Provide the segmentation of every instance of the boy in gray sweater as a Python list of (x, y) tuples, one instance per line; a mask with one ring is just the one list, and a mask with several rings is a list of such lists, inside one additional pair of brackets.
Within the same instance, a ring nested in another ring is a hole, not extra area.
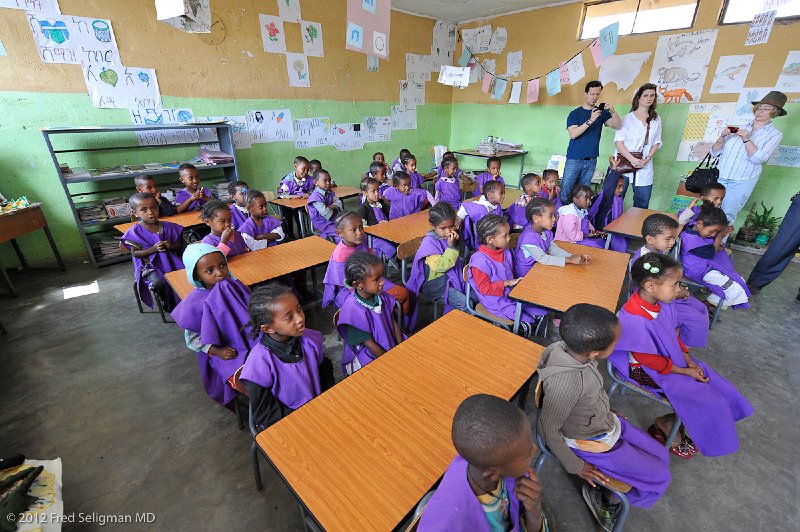
[(613, 313), (596, 305), (578, 304), (564, 312), (559, 329), (562, 340), (545, 349), (540, 360), (538, 372), (542, 385), (543, 395), (538, 427), (547, 446), (570, 474), (576, 474), (588, 482), (583, 487), (583, 496), (596, 519), (605, 530), (611, 530), (620, 510), (619, 501), (606, 489), (599, 487), (613, 478), (632, 486), (626, 497), (633, 506), (651, 507), (665, 491), (670, 481), (669, 454), (657, 441), (610, 410), (609, 399), (603, 387), (603, 379), (598, 368), (598, 361), (606, 359), (612, 352), (621, 332), (619, 321)]

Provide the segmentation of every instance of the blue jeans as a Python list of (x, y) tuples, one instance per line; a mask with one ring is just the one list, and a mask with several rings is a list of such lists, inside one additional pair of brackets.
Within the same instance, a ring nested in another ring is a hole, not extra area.
[(744, 207), (760, 177), (756, 177), (746, 180), (732, 180), (720, 177), (719, 182), (726, 187), (726, 193), (721, 206), (727, 217), (731, 225), (735, 224), (738, 214)]
[(793, 200), (775, 236), (767, 249), (756, 264), (749, 277), (747, 283), (758, 288), (766, 286), (781, 274), (791, 261), (794, 255), (800, 248), (800, 193)]
[(565, 164), (564, 173), (561, 179), (561, 199), (564, 204), (571, 203), (571, 193), (574, 186), (580, 184), (590, 186), (596, 168), (597, 158), (587, 159), (567, 159)]
[[(648, 185), (644, 186), (633, 186), (633, 207), (645, 209), (649, 208), (649, 203), (652, 192), (652, 185)], [(629, 185), (629, 178), (626, 173), (622, 194), (622, 198), (624, 199)]]
[(447, 301), (448, 305), (455, 309), (463, 311), (467, 311), (466, 297), (465, 294), (459, 291), (455, 287), (449, 287)]

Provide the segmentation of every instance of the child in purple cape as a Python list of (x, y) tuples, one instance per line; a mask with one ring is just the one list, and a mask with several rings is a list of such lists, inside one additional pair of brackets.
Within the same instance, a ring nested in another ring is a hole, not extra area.
[[(439, 165), (436, 169), (436, 174), (437, 172), (436, 178), (437, 180), (444, 175), (444, 170), (443, 168), (445, 159), (457, 159), (452, 151), (448, 151), (443, 153), (441, 161)], [(462, 172), (459, 168), (455, 173), (455, 177), (460, 179)]]
[(528, 227), (520, 234), (514, 254), (514, 269), (516, 277), (524, 277), (536, 262), (546, 265), (563, 267), (567, 264), (588, 264), (591, 258), (589, 254), (574, 255), (562, 249), (555, 243), (552, 231), (555, 223), (554, 205), (547, 199), (535, 197), (525, 206), (525, 212), (529, 222)]
[(492, 395), (478, 394), (466, 398), (455, 412), (452, 429), (452, 440), (457, 454), (444, 474), (441, 482), (426, 506), (418, 526), (420, 532), (467, 532), (515, 531), (547, 532), (548, 526), (541, 508), (541, 485), (530, 463), (537, 453), (528, 416), (513, 403)]
[(712, 292), (706, 300), (709, 305), (717, 306), (724, 296), (724, 307), (749, 308), (749, 297), (751, 293), (744, 279), (736, 272), (732, 260), (725, 250), (724, 239), (734, 228), (728, 225), (727, 217), (720, 208), (704, 204), (697, 215), (694, 227), (684, 230), (681, 236), (681, 250), (680, 255), (686, 277), (705, 286)]
[(385, 190), (382, 197), (389, 202), (389, 218), (394, 219), (421, 211), (427, 206), (428, 202), (425, 191), (418, 188), (413, 187), (410, 176), (405, 171), (398, 171), (393, 174), (392, 181), (394, 186), (390, 189)]
[(612, 530), (621, 506), (615, 496), (601, 486), (609, 482), (609, 476), (632, 486), (627, 496), (631, 505), (646, 508), (652, 507), (666, 490), (670, 480), (669, 455), (663, 446), (610, 410), (608, 397), (603, 387), (603, 378), (598, 367), (598, 362), (609, 357), (624, 330), (616, 316), (605, 308), (588, 304), (572, 305), (563, 315), (559, 329), (562, 340), (547, 347), (542, 354), (537, 371), (541, 384), (542, 399), (537, 431), (568, 473), (575, 474), (587, 482), (582, 489), (584, 499), (600, 525), (606, 530)]
[[(503, 217), (492, 214), (488, 214), (477, 223), (479, 249), (471, 256), (468, 271), (468, 281), (476, 293), (479, 301), (492, 314), (510, 320), (515, 320), (516, 304), (507, 296), (511, 290), (521, 279), (514, 276), (512, 252), (507, 249), (510, 238), (509, 233), (510, 227)], [(522, 306), (520, 334), (526, 338), (534, 331), (533, 324), (542, 319), (546, 319), (547, 311), (528, 304)]]
[(685, 210), (680, 212), (678, 218), (678, 223), (683, 226), (693, 227), (702, 205), (710, 205), (719, 208), (724, 200), (726, 193), (726, 189), (723, 184), (716, 182), (712, 182), (704, 187), (700, 192), (699, 198), (693, 198)]
[(497, 157), (489, 157), (487, 160), (487, 171), (481, 173), (474, 177), (475, 183), (474, 197), (478, 197), (485, 193), (483, 186), (490, 181), (498, 181), (504, 185), (506, 184), (503, 178), (500, 174), (501, 164), (501, 160)]
[(541, 191), (541, 177), (535, 173), (527, 173), (521, 178), (520, 185), (523, 192), (517, 200), (508, 208), (507, 213), (509, 220), (512, 224), (514, 230), (523, 229), (529, 225), (529, 219), (526, 215), (525, 208), (534, 197), (538, 197)]
[(321, 169), (314, 174), (314, 189), (308, 198), (307, 208), (312, 225), (322, 238), (338, 240), (336, 233), (335, 217), (344, 210), (342, 201), (336, 197), (335, 193), (331, 191), (331, 176), (327, 170)]
[(555, 206), (556, 214), (563, 205), (563, 204), (560, 198), (561, 188), (557, 184), (559, 178), (558, 171), (554, 169), (547, 169), (543, 171), (542, 178), (542, 185), (540, 193), (541, 197), (549, 199)]
[(250, 251), (245, 242), (240, 232), (232, 225), (231, 218), (231, 211), (225, 203), (219, 200), (212, 200), (204, 205), (201, 214), (202, 221), (210, 228), (210, 233), (203, 238), (202, 242), (216, 247), (223, 251), (226, 257), (233, 257)]
[(270, 284), (256, 289), (253, 293), (248, 308), (253, 333), (257, 340), (242, 368), (241, 379), (247, 389), (255, 423), (260, 431), (296, 410), (334, 384), (332, 361), (324, 356), (323, 339), (319, 331), (306, 329), (304, 312), (299, 301), (290, 287), (279, 284)]
[(385, 162), (385, 155), (381, 152), (375, 152), (372, 157), (372, 161), (368, 170), (365, 172), (364, 177), (375, 178), (375, 173), (376, 171), (373, 167), (376, 163), (382, 167), (384, 171), (384, 174), (388, 176), (391, 172), (388, 166)]
[(234, 201), (230, 206), (232, 223), (233, 227), (241, 228), (249, 217), (249, 211), (244, 197), (249, 188), (248, 183), (241, 181), (236, 181), (228, 183), (227, 188), (228, 192)]
[[(380, 197), (379, 182), (373, 178), (365, 178), (362, 182), (361, 187), (363, 199), (361, 207), (361, 216), (365, 226), (375, 225), (388, 222), (389, 218), (389, 207), (387, 202), (380, 202)], [(396, 247), (391, 243), (383, 239), (375, 237), (373, 240), (373, 249), (376, 254), (388, 261), (392, 259), (396, 254)]]
[(150, 194), (154, 196), (159, 206), (159, 218), (176, 215), (177, 211), (176, 206), (162, 197), (155, 180), (152, 176), (146, 175), (139, 175), (134, 178), (135, 188), (137, 192)]
[(397, 345), (404, 339), (399, 326), (393, 315), (396, 301), (393, 297), (384, 291), (383, 264), (381, 260), (368, 252), (359, 251), (352, 254), (345, 263), (345, 283), (352, 288), (340, 309), (337, 330), (343, 339), (344, 349), (341, 362), (343, 375), (350, 375)]
[[(621, 215), (624, 211), (624, 207), (622, 194), (625, 181), (625, 177), (612, 170), (607, 176), (603, 189), (597, 197), (592, 202), (591, 207), (588, 212), (588, 218), (590, 223), (599, 230), (604, 229), (606, 225)], [(608, 249), (619, 252), (627, 252), (627, 240), (623, 235), (611, 235), (611, 241)], [(609, 193), (610, 185), (614, 185), (613, 194)]]
[(417, 160), (414, 154), (410, 154), (402, 160), (404, 173), (405, 172), (410, 178), (411, 189), (421, 189), (425, 179), (422, 175), (417, 172)]
[(503, 217), (502, 203), (505, 196), (505, 185), (499, 181), (488, 181), (484, 186), (484, 193), (477, 201), (467, 201), (463, 202), (457, 211), (457, 216), (461, 222), (460, 227), (464, 242), (468, 249), (474, 250), (478, 247), (479, 243), (477, 238), (476, 229), (477, 224), (485, 215), (492, 214)]
[(294, 160), (294, 170), (286, 175), (280, 182), (278, 188), (278, 194), (280, 198), (308, 198), (314, 185), (312, 180), (307, 176), (309, 163), (305, 157), (301, 156), (297, 156)]
[(450, 204), (457, 212), (462, 202), (462, 194), (460, 182), (461, 180), (458, 171), (458, 161), (454, 158), (449, 158), (442, 161), (443, 174), (436, 182), (434, 187), (435, 191), (435, 202), (445, 201)]
[[(738, 437), (734, 423), (754, 413), (754, 409), (732, 384), (704, 363), (691, 356), (685, 344), (698, 345), (708, 333), (707, 326), (689, 327), (672, 302), (682, 289), (679, 284), (683, 271), (680, 264), (666, 255), (650, 253), (639, 258), (634, 264), (631, 271), (632, 280), (638, 288), (619, 313), (622, 335), (609, 361), (623, 378), (629, 378), (648, 391), (666, 396), (683, 423), (681, 430), (682, 438), (673, 443), (670, 452), (687, 460), (699, 451), (711, 457), (734, 453), (738, 448)], [(657, 418), (648, 432), (663, 444), (675, 421), (675, 413)]]
[(428, 214), (431, 229), (424, 237), (416, 253), (406, 288), (422, 296), (429, 301), (446, 301), (444, 313), (452, 309), (466, 310), (466, 299), (463, 278), (463, 261), (460, 256), (459, 235), (456, 225), (457, 216), (451, 205), (445, 202), (441, 202), (431, 208)]
[(189, 163), (183, 163), (178, 168), (179, 179), (185, 188), (180, 190), (176, 193), (175, 202), (177, 213), (182, 213), (188, 211), (192, 211), (201, 210), (204, 204), (212, 199), (209, 191), (200, 185), (199, 174), (195, 166)]
[(126, 231), (121, 237), (120, 246), (133, 254), (134, 276), (137, 282), (138, 292), (143, 303), (152, 308), (154, 303), (150, 294), (151, 289), (161, 299), (163, 309), (170, 312), (177, 303), (177, 298), (163, 276), (169, 272), (182, 269), (184, 266), (180, 258), (183, 245), (182, 237), (183, 227), (173, 223), (159, 221), (159, 203), (153, 195), (139, 192), (133, 195), (129, 201), (134, 215), (139, 218), (139, 222)]
[(588, 208), (591, 204), (592, 191), (588, 186), (579, 184), (573, 188), (571, 196), (572, 202), (558, 209), (558, 218), (555, 239), (572, 243), (601, 248), (605, 248), (605, 234), (596, 230), (589, 220)]
[(248, 248), (252, 251), (274, 246), (282, 242), (285, 237), (281, 221), (269, 215), (266, 198), (260, 190), (248, 189), (244, 197), (244, 204), (248, 207), (249, 216), (239, 230)]
[(230, 381), (236, 370), (244, 364), (248, 353), (256, 342), (252, 339), (247, 308), (250, 297), (250, 289), (230, 274), (225, 256), (220, 250), (208, 244), (199, 243), (187, 246), (183, 256), (187, 277), (196, 288), (172, 311), (173, 320), (185, 331), (186, 346), (197, 353), (201, 377), (207, 394), (217, 402), (227, 406), (235, 398), (236, 392)]
[(393, 172), (400, 171), (404, 171), (403, 159), (412, 154), (409, 150), (405, 148), (400, 150), (398, 158), (393, 161), (391, 165), (391, 171)]

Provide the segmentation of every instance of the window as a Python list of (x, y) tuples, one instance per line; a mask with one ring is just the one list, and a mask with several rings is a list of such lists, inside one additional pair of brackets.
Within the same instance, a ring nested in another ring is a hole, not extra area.
[(593, 39), (597, 37), (601, 29), (617, 21), (620, 23), (619, 34), (625, 35), (690, 28), (693, 24), (699, 0), (613, 0), (586, 4), (580, 39)]
[(726, 24), (747, 23), (751, 22), (756, 14), (773, 9), (777, 9), (776, 19), (780, 19), (796, 17), (800, 17), (800, 0), (765, 0), (764, 2), (753, 0), (726, 0), (723, 7), (719, 20), (720, 24)]

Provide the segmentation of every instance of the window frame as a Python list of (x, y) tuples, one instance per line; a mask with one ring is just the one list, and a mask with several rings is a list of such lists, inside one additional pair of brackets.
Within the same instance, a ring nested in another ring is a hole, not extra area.
[[(591, 41), (597, 38), (581, 38), (582, 33), (588, 9), (590, 7), (603, 4), (619, 2), (624, 0), (594, 0), (590, 1), (585, 1), (583, 4), (582, 15), (578, 26), (577, 37), (577, 41)], [(659, 30), (654, 30), (646, 32), (631, 33), (627, 34), (620, 34), (620, 37), (627, 36), (631, 36), (646, 35), (656, 33), (661, 33), (670, 31), (685, 30), (691, 30), (694, 26), (696, 22), (700, 3), (701, 0), (696, 0), (695, 8), (690, 25), (682, 28), (675, 28)], [(728, 0), (724, 0), (726, 6)]]
[[(724, 22), (724, 19), (730, 0), (723, 0), (717, 22), (718, 26), (730, 26), (743, 25), (745, 24), (750, 25), (753, 21), (729, 22)], [(776, 17), (775, 20), (775, 24), (786, 22), (794, 22), (800, 20), (800, 14), (792, 16)]]

